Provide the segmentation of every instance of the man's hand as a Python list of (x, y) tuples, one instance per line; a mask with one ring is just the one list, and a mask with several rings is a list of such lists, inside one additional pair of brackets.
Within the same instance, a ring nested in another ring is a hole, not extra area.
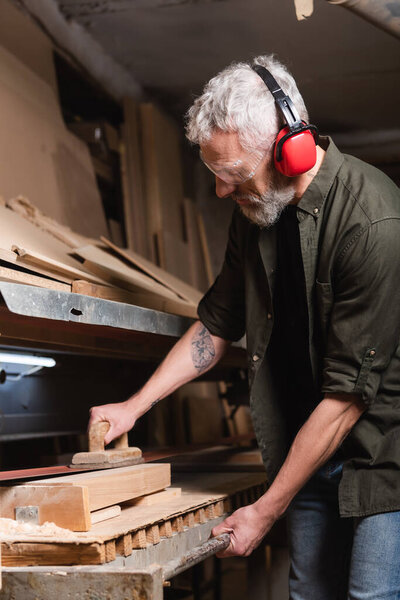
[(230, 533), (231, 537), (230, 544), (227, 549), (216, 555), (220, 558), (232, 556), (249, 556), (252, 552), (260, 543), (275, 522), (275, 518), (270, 515), (268, 516), (261, 514), (256, 503), (239, 509), (235, 512), (219, 525), (213, 528), (212, 533), (214, 537), (223, 533)]
[(104, 439), (105, 444), (109, 444), (112, 440), (131, 429), (135, 424), (137, 417), (128, 402), (123, 402), (119, 403), (109, 404), (92, 407), (90, 410), (90, 418), (88, 427), (99, 421), (108, 421), (110, 424), (110, 428)]

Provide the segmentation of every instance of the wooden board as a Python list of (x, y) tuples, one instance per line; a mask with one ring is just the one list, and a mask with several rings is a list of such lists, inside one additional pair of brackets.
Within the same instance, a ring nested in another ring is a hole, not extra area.
[(106, 508), (97, 510), (90, 513), (91, 525), (113, 518), (121, 514), (121, 508), (118, 504), (114, 506), (111, 506)]
[(131, 263), (136, 267), (177, 294), (182, 298), (196, 305), (198, 304), (202, 297), (202, 292), (195, 288), (163, 269), (129, 249), (122, 249), (117, 246), (104, 237), (100, 239), (116, 253)]
[(22, 272), (15, 269), (4, 267), (0, 265), (0, 280), (3, 281), (15, 283), (19, 283), (60, 291), (71, 292), (71, 286), (67, 284)]
[[(95, 282), (104, 283), (104, 281), (89, 271), (54, 260), (44, 255), (22, 248), (17, 245), (13, 245), (13, 250), (19, 257), (23, 259), (23, 263), (33, 270), (37, 267), (57, 276), (57, 274), (64, 275), (68, 280), (81, 279), (84, 277)], [(76, 261), (77, 265), (81, 264)]]
[(75, 250), (75, 254), (84, 259), (85, 263), (93, 272), (101, 274), (110, 284), (122, 287), (132, 291), (144, 291), (172, 299), (180, 299), (172, 292), (137, 270), (127, 265), (113, 255), (98, 247), (89, 245)]
[(27, 198), (19, 196), (19, 197), (7, 200), (6, 204), (8, 208), (19, 214), (26, 219), (39, 228), (48, 233), (69, 247), (74, 248), (95, 242), (96, 241), (72, 231), (69, 227), (62, 225), (53, 219), (45, 215)]
[[(89, 493), (89, 510), (93, 511), (128, 500), (161, 490), (169, 486), (171, 482), (170, 464), (143, 464), (130, 467), (124, 467), (95, 472), (57, 477), (57, 484), (66, 483), (81, 486), (87, 486)], [(35, 484), (45, 483), (50, 485), (55, 479), (45, 479), (35, 482)]]
[(164, 503), (181, 496), (181, 488), (173, 487), (161, 491), (128, 501), (123, 506), (152, 506), (158, 504), (164, 504)]
[(0, 46), (0, 137), (7, 142), (0, 145), (1, 183), (1, 192), (6, 199), (22, 195), (29, 197), (35, 205), (47, 215), (61, 223), (69, 226), (79, 233), (92, 237), (107, 233), (107, 227), (101, 200), (89, 152), (86, 146), (82, 141), (67, 130), (64, 124), (55, 91), (42, 79), (6, 50)]
[(35, 264), (50, 271), (59, 271), (77, 279), (88, 278), (93, 281), (98, 282), (102, 282), (99, 278), (83, 268), (80, 262), (68, 255), (70, 248), (46, 232), (41, 230), (37, 227), (13, 211), (0, 205), (0, 247), (6, 251), (11, 252), (18, 247), (18, 254), (23, 257), (24, 263)]
[(192, 285), (203, 292), (207, 291), (209, 285), (207, 275), (202, 242), (200, 235), (197, 209), (193, 201), (187, 198), (185, 198), (183, 203), (186, 234), (189, 250), (189, 254), (191, 278)]
[(125, 228), (128, 247), (145, 256), (150, 256), (150, 246), (147, 228), (147, 209), (143, 178), (143, 169), (139, 130), (139, 106), (132, 98), (123, 98), (124, 122), (121, 128), (122, 137), (121, 152), (121, 169), (123, 193), (123, 201), (125, 221)]
[(209, 287), (213, 284), (215, 277), (213, 271), (212, 265), (207, 238), (203, 217), (200, 213), (197, 213), (198, 230), (199, 230), (201, 246), (202, 248), (205, 265), (207, 277), (208, 285)]
[[(180, 142), (180, 131), (173, 121), (160, 111), (155, 105), (148, 103), (140, 104), (140, 117), (142, 137), (142, 148), (147, 210), (148, 236), (152, 242), (158, 232), (162, 230), (171, 232), (178, 239), (183, 241), (183, 234), (181, 206), (183, 199), (183, 185)], [(156, 257), (154, 253), (150, 256), (154, 261)]]
[(172, 537), (175, 533), (184, 531), (185, 527), (194, 527), (256, 500), (266, 489), (265, 474), (209, 473), (184, 476), (177, 482), (182, 488), (183, 493), (180, 498), (172, 499), (163, 505), (122, 507), (121, 515), (103, 523), (99, 523), (93, 526), (90, 532), (73, 534), (68, 540), (61, 537), (26, 536), (10, 539), (4, 538), (2, 547), (5, 566), (39, 565), (52, 564), (64, 565), (79, 564), (100, 564), (114, 559), (117, 553), (128, 557), (134, 548), (144, 548), (150, 544), (158, 543), (161, 537)]
[(160, 266), (167, 271), (189, 284), (191, 280), (189, 256), (189, 247), (187, 243), (179, 239), (175, 234), (165, 230), (160, 230), (156, 235), (157, 244)]
[(48, 521), (56, 523), (58, 526), (76, 531), (88, 531), (91, 524), (90, 517), (88, 488), (83, 485), (46, 485), (33, 483), (33, 484), (0, 488), (0, 516), (4, 518), (15, 519), (15, 508), (23, 506), (39, 506), (39, 526)]
[(174, 314), (193, 318), (197, 318), (197, 311), (196, 307), (184, 301), (176, 300), (172, 300), (151, 294), (138, 292), (132, 292), (116, 287), (99, 285), (77, 280), (72, 283), (72, 292), (113, 301), (121, 302)]

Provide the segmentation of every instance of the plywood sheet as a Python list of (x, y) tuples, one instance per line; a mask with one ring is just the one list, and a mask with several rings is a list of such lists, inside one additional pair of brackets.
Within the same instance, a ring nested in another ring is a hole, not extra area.
[(108, 279), (109, 283), (134, 291), (144, 291), (175, 300), (179, 300), (177, 295), (151, 278), (126, 264), (108, 252), (101, 249), (95, 246), (87, 246), (75, 250), (76, 254), (85, 260), (88, 268)]
[(132, 98), (124, 98), (123, 102), (124, 114), (124, 123), (121, 129), (122, 134), (121, 155), (121, 168), (123, 192), (123, 199), (125, 222), (125, 228), (128, 247), (145, 256), (150, 256), (150, 246), (147, 228), (147, 208), (143, 177), (143, 165), (139, 121), (139, 106)]
[(47, 261), (49, 270), (58, 270), (66, 272), (76, 278), (82, 279), (88, 277), (92, 280), (99, 282), (99, 277), (93, 277), (91, 273), (83, 268), (80, 262), (68, 255), (70, 248), (49, 234), (39, 229), (24, 218), (6, 207), (0, 206), (0, 247), (9, 252), (17, 248), (21, 257), (22, 254), (24, 261), (32, 262), (29, 257), (36, 256), (40, 258), (42, 265)]
[(50, 86), (5, 49), (0, 46), (0, 137), (5, 142), (0, 145), (0, 189), (5, 198), (11, 198), (22, 194), (30, 198), (37, 207), (50, 217), (84, 235), (95, 237), (108, 232), (102, 205), (89, 152), (85, 144), (66, 129), (62, 119), (55, 92)]
[(160, 264), (162, 268), (187, 283), (191, 283), (191, 278), (189, 254), (189, 248), (188, 244), (180, 239), (174, 234), (166, 230), (162, 230), (158, 232), (156, 237), (157, 241)]
[(11, 269), (0, 265), (0, 280), (5, 282), (18, 283), (60, 291), (71, 292), (71, 286), (67, 284), (56, 281), (22, 272), (15, 269)]
[(116, 253), (153, 278), (181, 297), (197, 306), (203, 295), (199, 290), (189, 285), (180, 279), (151, 262), (130, 249), (124, 249), (120, 248), (111, 242), (106, 238), (102, 237), (101, 240), (107, 245)]
[(19, 197), (7, 200), (6, 204), (8, 208), (13, 210), (42, 230), (45, 231), (71, 248), (74, 248), (95, 242), (96, 241), (74, 232), (66, 226), (62, 225), (53, 219), (45, 215), (27, 198), (20, 196)]
[(189, 257), (191, 277), (191, 284), (204, 293), (209, 287), (203, 250), (202, 240), (200, 236), (198, 216), (199, 216), (195, 205), (193, 201), (185, 197), (184, 202), (184, 215), (186, 232), (189, 251)]
[[(182, 206), (183, 196), (183, 185), (180, 142), (180, 131), (173, 121), (159, 110), (154, 104), (145, 103), (140, 105), (143, 161), (147, 209), (148, 234), (150, 240), (154, 241), (154, 237), (161, 230), (169, 231), (183, 242)], [(151, 258), (155, 259), (154, 253)]]

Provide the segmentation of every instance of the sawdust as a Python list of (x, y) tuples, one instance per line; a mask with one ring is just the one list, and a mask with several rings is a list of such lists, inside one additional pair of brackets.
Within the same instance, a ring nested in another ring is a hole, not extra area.
[(71, 539), (75, 539), (76, 535), (75, 533), (68, 529), (62, 528), (51, 522), (46, 522), (42, 525), (34, 525), (36, 524), (18, 522), (12, 519), (4, 518), (0, 518), (0, 539), (9, 538), (13, 536), (36, 536), (53, 537), (61, 538), (66, 540)]

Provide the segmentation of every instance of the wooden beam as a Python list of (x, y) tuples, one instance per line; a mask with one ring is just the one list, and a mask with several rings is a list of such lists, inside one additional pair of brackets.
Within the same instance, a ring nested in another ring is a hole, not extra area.
[[(170, 464), (161, 463), (159, 464), (145, 464), (99, 471), (66, 476), (57, 478), (57, 483), (66, 483), (81, 486), (87, 486), (89, 493), (89, 510), (92, 511), (109, 506), (164, 489), (171, 484)], [(51, 484), (54, 479), (46, 479), (30, 484), (42, 483)]]
[(15, 507), (30, 506), (39, 506), (39, 526), (47, 521), (54, 522), (57, 526), (75, 531), (88, 531), (91, 525), (88, 488), (84, 485), (59, 484), (55, 485), (44, 485), (36, 482), (31, 484), (0, 488), (0, 516), (6, 518), (15, 519)]

